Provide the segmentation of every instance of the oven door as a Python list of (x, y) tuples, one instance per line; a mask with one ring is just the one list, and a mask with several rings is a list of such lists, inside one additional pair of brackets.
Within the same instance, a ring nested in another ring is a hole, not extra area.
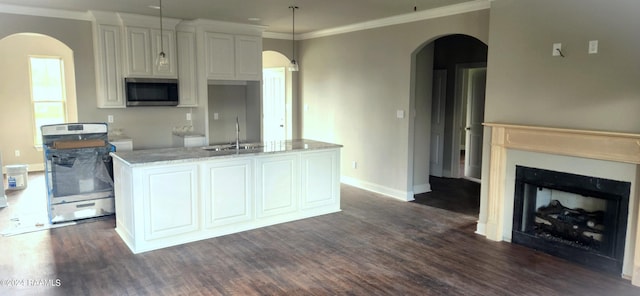
[(54, 204), (113, 196), (112, 160), (109, 155), (109, 147), (97, 147), (93, 148), (71, 149), (60, 149), (49, 151), (51, 165), (52, 197), (51, 203)]

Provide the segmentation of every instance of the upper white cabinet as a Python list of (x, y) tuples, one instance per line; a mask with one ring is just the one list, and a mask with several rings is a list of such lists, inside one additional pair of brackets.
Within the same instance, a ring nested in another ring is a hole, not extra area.
[(196, 52), (196, 39), (194, 31), (181, 30), (179, 29), (176, 34), (177, 46), (178, 71), (179, 91), (179, 107), (197, 107), (198, 105), (197, 75)]
[[(126, 77), (158, 77), (177, 78), (177, 64), (175, 34), (174, 30), (163, 30), (161, 39), (160, 30), (138, 27), (128, 26), (126, 29)], [(158, 55), (162, 50), (170, 63), (162, 65), (157, 62)]]
[[(179, 107), (198, 107), (201, 100), (206, 100), (208, 80), (227, 80), (260, 81), (262, 77), (262, 33), (267, 27), (206, 20), (181, 21), (177, 19), (163, 18), (161, 31), (159, 17), (120, 13), (92, 11), (93, 16), (97, 103), (98, 108), (126, 108), (124, 84), (124, 77), (155, 78), (179, 78)], [(164, 65), (157, 62), (161, 51), (165, 53), (169, 63)]]
[(207, 79), (231, 79), (235, 78), (235, 67), (234, 63), (235, 59), (234, 40), (233, 35), (217, 33), (205, 32), (206, 60)]
[[(119, 13), (121, 19), (124, 26), (125, 36), (125, 77), (148, 77), (177, 78), (177, 64), (175, 28), (179, 20), (163, 18), (163, 31), (160, 30), (160, 25), (159, 18)], [(158, 64), (158, 59), (160, 52), (164, 52), (169, 64)]]
[(96, 79), (96, 90), (97, 106), (100, 108), (125, 108), (123, 84), (122, 53), (122, 42), (121, 29), (118, 24), (118, 20), (110, 14), (94, 12), (93, 32), (94, 42), (95, 73)]
[(235, 70), (236, 78), (243, 80), (261, 80), (262, 74), (262, 41), (261, 37), (247, 36), (237, 35), (239, 36), (235, 36)]
[(212, 32), (206, 32), (205, 36), (207, 75), (207, 79), (220, 80), (260, 80), (262, 68), (262, 50), (261, 37), (227, 34)]
[(208, 80), (230, 80), (259, 81), (262, 77), (262, 32), (267, 28), (264, 26), (239, 24), (220, 21), (197, 19), (197, 20), (181, 22), (181, 26), (185, 24), (196, 28), (196, 45), (198, 66), (202, 65), (202, 68), (198, 70), (199, 82), (204, 84), (198, 90), (204, 90)]

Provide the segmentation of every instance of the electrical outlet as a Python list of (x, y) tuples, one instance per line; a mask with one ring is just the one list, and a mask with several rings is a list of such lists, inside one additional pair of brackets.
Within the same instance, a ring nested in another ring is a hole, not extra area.
[(191, 121), (192, 119), (192, 114), (190, 113), (186, 113), (186, 120)]
[(108, 115), (107, 119), (108, 123), (113, 123), (114, 121), (114, 116), (112, 115)]
[(215, 113), (213, 114), (214, 120), (218, 120), (219, 118), (219, 113)]
[(16, 149), (15, 152), (14, 151), (16, 157), (20, 157), (21, 155), (21, 154), (20, 150)]
[(589, 42), (588, 53), (591, 54), (597, 54), (598, 52), (598, 40), (592, 40), (590, 41)]
[(357, 169), (357, 161), (352, 161), (352, 167), (353, 169)]

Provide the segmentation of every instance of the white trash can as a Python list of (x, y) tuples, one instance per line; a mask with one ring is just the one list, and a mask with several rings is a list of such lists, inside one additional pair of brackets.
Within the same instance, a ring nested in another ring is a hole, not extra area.
[(7, 190), (16, 190), (25, 189), (27, 186), (28, 176), (27, 165), (17, 164), (19, 165), (9, 165), (5, 166), (8, 183), (8, 187)]

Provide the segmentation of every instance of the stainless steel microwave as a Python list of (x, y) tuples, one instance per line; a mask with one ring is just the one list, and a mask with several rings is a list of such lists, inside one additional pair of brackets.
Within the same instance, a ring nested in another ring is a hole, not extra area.
[(125, 78), (126, 104), (128, 106), (177, 106), (179, 102), (178, 87), (178, 79), (172, 79), (140, 78)]

